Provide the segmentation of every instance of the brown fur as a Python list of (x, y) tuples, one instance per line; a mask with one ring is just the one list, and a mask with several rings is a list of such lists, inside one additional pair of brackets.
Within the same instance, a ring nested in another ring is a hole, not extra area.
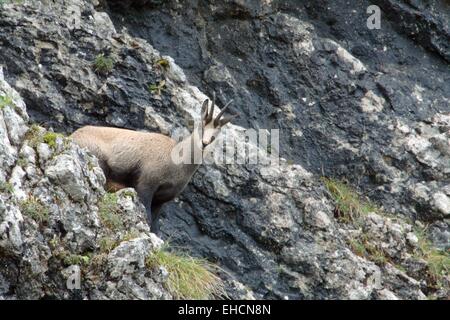
[[(86, 126), (75, 131), (70, 137), (80, 146), (86, 148), (97, 157), (107, 179), (107, 189), (113, 191), (128, 187), (135, 188), (147, 209), (149, 221), (155, 222), (162, 204), (175, 198), (184, 188), (199, 165), (174, 164), (171, 160), (170, 154), (177, 141), (158, 133), (148, 133), (116, 128), (104, 127)], [(185, 139), (184, 143), (190, 142), (190, 137)]]
[(122, 189), (127, 188), (127, 186), (123, 184), (108, 180), (106, 186), (106, 190), (109, 192), (116, 192)]

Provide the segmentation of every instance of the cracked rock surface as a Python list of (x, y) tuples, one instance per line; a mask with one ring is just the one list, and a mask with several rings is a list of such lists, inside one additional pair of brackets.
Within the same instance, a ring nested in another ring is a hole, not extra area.
[[(417, 223), (429, 224), (429, 237), (437, 248), (449, 250), (450, 182), (450, 88), (448, 32), (449, 8), (445, 1), (374, 1), (385, 12), (392, 10), (404, 18), (400, 25), (389, 14), (383, 15), (382, 30), (371, 31), (365, 27), (367, 1), (276, 1), (115, 1), (59, 0), (34, 2), (25, 0), (23, 4), (5, 4), (0, 11), (0, 63), (4, 68), (0, 93), (13, 96), (13, 105), (0, 110), (0, 262), (0, 297), (7, 299), (55, 297), (102, 299), (170, 299), (160, 277), (144, 268), (145, 253), (162, 244), (146, 227), (142, 206), (132, 190), (118, 192), (119, 214), (126, 218), (117, 240), (132, 232), (133, 239), (120, 242), (111, 252), (101, 252), (100, 240), (111, 235), (99, 217), (99, 205), (104, 197), (104, 177), (94, 158), (59, 135), (49, 143), (40, 138), (52, 130), (65, 134), (87, 123), (161, 132), (168, 135), (188, 133), (192, 121), (199, 118), (201, 102), (216, 90), (220, 106), (233, 97), (235, 109), (243, 115), (226, 130), (226, 137), (239, 137), (245, 128), (280, 129), (280, 165), (216, 164), (201, 166), (180, 198), (164, 207), (160, 237), (188, 250), (191, 254), (215, 262), (227, 272), (222, 275), (231, 298), (302, 299), (423, 299), (433, 294), (440, 298), (448, 297), (448, 275), (438, 287), (431, 276), (426, 262), (416, 254), (420, 242), (414, 232)], [(357, 224), (337, 220), (335, 204), (320, 178), (324, 175), (349, 181), (387, 213), (371, 212)], [(68, 291), (65, 286), (71, 259), (91, 259), (82, 272), (87, 276), (80, 291)], [(99, 54), (112, 59), (114, 67), (106, 72), (95, 72), (94, 63)], [(46, 217), (28, 216), (26, 203), (43, 208)], [(159, 95), (147, 88), (166, 82)], [(264, 161), (272, 156), (251, 144)], [(170, 67), (166, 68), (157, 63), (162, 57)], [(40, 123), (48, 130), (40, 129), (30, 123)], [(371, 252), (361, 253), (360, 243)]]

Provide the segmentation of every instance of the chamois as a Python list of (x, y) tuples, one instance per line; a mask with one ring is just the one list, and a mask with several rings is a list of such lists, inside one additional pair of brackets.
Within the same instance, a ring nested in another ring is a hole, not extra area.
[(232, 115), (222, 116), (232, 101), (229, 101), (213, 120), (213, 115), (215, 103), (215, 94), (211, 104), (211, 109), (208, 108), (209, 100), (204, 100), (201, 111), (201, 124), (195, 127), (191, 134), (178, 143), (169, 137), (158, 133), (141, 132), (111, 127), (89, 126), (82, 127), (74, 132), (71, 137), (79, 146), (86, 148), (97, 157), (107, 179), (107, 188), (116, 190), (127, 187), (133, 187), (146, 208), (148, 222), (155, 233), (158, 229), (157, 221), (160, 209), (163, 204), (175, 198), (185, 187), (202, 162), (201, 160), (211, 147), (222, 127), (238, 115)]

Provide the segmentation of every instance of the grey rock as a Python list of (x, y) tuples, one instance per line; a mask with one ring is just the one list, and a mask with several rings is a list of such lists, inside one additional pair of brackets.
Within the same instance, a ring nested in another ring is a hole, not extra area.
[[(144, 259), (153, 251), (164, 245), (162, 240), (150, 232), (145, 216), (145, 210), (133, 189), (124, 189), (117, 193), (117, 212), (124, 226), (113, 234), (103, 225), (99, 212), (99, 206), (105, 193), (104, 189), (105, 177), (95, 158), (82, 150), (65, 138), (57, 138), (52, 146), (40, 141), (39, 134), (46, 134), (41, 128), (40, 132), (11, 144), (7, 138), (0, 143), (0, 149), (4, 152), (6, 145), (12, 150), (10, 154), (19, 155), (20, 159), (10, 171), (6, 171), (6, 180), (10, 187), (0, 189), (0, 299), (38, 299), (42, 298), (75, 299), (168, 299), (172, 297), (165, 288), (164, 283), (157, 274), (147, 269)], [(11, 118), (27, 119), (26, 109), (18, 94), (11, 88), (17, 103), (24, 108), (11, 110), (15, 115), (0, 113), (0, 123)], [(29, 130), (28, 123), (19, 121), (11, 121), (5, 128), (5, 135)], [(108, 254), (102, 251), (101, 240), (106, 237), (119, 242), (117, 247)], [(79, 288), (74, 288), (67, 286), (75, 272), (79, 274)], [(137, 238), (129, 240), (123, 240), (128, 232), (133, 232)], [(7, 87), (5, 80), (0, 77), (0, 87)]]
[(72, 156), (62, 154), (64, 155), (57, 156), (53, 161), (54, 164), (52, 164), (46, 168), (45, 174), (55, 183), (61, 186), (74, 200), (81, 201), (87, 196), (88, 191), (85, 185), (80, 183), (81, 178), (82, 176), (81, 165), (75, 162)]
[[(98, 254), (87, 271), (80, 292), (67, 290), (68, 264), (60, 257), (68, 253), (83, 257), (88, 252), (99, 253), (99, 239), (108, 236), (99, 216), (99, 202), (103, 198), (105, 178), (95, 158), (71, 143), (58, 142), (55, 149), (42, 142), (35, 149), (24, 136), (29, 118), (63, 134), (85, 124), (106, 125), (167, 133), (187, 132), (190, 122), (199, 118), (200, 103), (215, 90), (219, 107), (232, 98), (242, 116), (227, 128), (227, 135), (238, 138), (245, 128), (281, 128), (281, 165), (215, 164), (202, 166), (181, 196), (163, 209), (160, 236), (196, 255), (216, 261), (226, 271), (220, 275), (227, 285), (227, 294), (232, 298), (261, 299), (423, 299), (432, 286), (425, 277), (427, 264), (411, 255), (415, 242), (412, 225), (399, 215), (434, 222), (430, 239), (441, 248), (448, 244), (447, 206), (449, 170), (448, 64), (448, 30), (442, 22), (449, 17), (439, 1), (413, 9), (403, 1), (374, 1), (405, 19), (400, 25), (386, 23), (375, 35), (364, 27), (364, 15), (353, 16), (353, 25), (345, 23), (351, 10), (363, 12), (371, 2), (323, 1), (295, 4), (289, 1), (214, 1), (181, 3), (177, 1), (105, 1), (96, 9), (92, 2), (83, 0), (55, 0), (50, 8), (31, 1), (22, 6), (6, 6), (0, 13), (0, 64), (6, 65), (5, 76), (16, 92), (0, 77), (0, 91), (10, 90), (17, 108), (0, 110), (0, 182), (15, 181), (12, 194), (0, 191), (0, 251), (9, 251), (11, 256), (0, 256), (0, 288), (8, 286), (14, 291), (0, 289), (1, 298), (171, 299), (163, 284), (165, 272), (154, 274), (145, 268), (145, 252), (161, 245), (162, 240), (148, 231), (143, 206), (132, 189), (117, 193), (119, 213), (127, 230), (139, 234), (136, 239), (123, 242), (107, 254)], [(396, 217), (370, 213), (359, 227), (343, 224), (334, 218), (334, 204), (320, 182), (320, 175), (346, 178)], [(362, 234), (369, 235), (390, 261), (382, 264), (356, 252), (349, 243)], [(31, 197), (46, 207), (48, 218), (44, 224), (25, 214), (22, 201)], [(114, 59), (114, 69), (105, 74), (95, 73), (93, 63), (99, 53)], [(147, 87), (164, 79), (167, 83), (158, 97), (150, 92)], [(267, 164), (272, 156), (255, 145), (248, 146)], [(154, 65), (161, 56), (171, 64), (167, 72)], [(445, 288), (436, 294), (445, 298)], [(140, 10), (126, 11), (132, 5)], [(124, 229), (115, 236), (124, 237)]]

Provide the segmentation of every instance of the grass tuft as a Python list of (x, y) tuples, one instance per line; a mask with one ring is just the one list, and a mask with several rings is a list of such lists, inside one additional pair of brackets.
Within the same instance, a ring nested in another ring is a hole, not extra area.
[(63, 139), (63, 145), (66, 149), (69, 144), (69, 139), (65, 138), (63, 134), (58, 133), (50, 131), (47, 131), (42, 127), (36, 124), (30, 125), (30, 127), (25, 136), (25, 140), (27, 140), (30, 147), (35, 148), (41, 143), (46, 143), (54, 152), (57, 148), (57, 139), (59, 138)]
[(170, 64), (168, 60), (164, 58), (162, 58), (158, 59), (155, 63), (155, 65), (159, 67), (164, 70), (168, 70), (170, 68)]
[[(407, 222), (406, 218), (401, 218), (387, 214), (370, 202), (363, 199), (351, 188), (345, 183), (327, 178), (321, 178), (335, 203), (335, 212), (338, 219), (343, 222), (351, 224), (358, 227), (363, 227), (365, 216), (370, 212), (374, 212), (380, 215), (394, 219), (400, 219)], [(416, 259), (423, 259), (427, 265), (427, 272), (432, 283), (438, 287), (442, 287), (446, 286), (446, 282), (445, 277), (450, 273), (450, 252), (439, 249), (433, 246), (432, 242), (427, 238), (427, 228), (416, 228), (415, 233), (419, 240), (418, 244), (418, 248), (411, 252)], [(373, 234), (363, 232), (348, 240), (349, 246), (356, 255), (360, 256), (372, 261), (378, 265), (382, 265), (388, 262), (393, 263), (398, 269), (402, 268), (407, 271), (404, 267), (391, 260), (388, 255), (379, 244), (379, 239), (376, 239)], [(409, 220), (408, 223), (413, 223)]]
[(427, 236), (427, 228), (415, 228), (415, 233), (419, 240), (418, 243), (418, 250), (415, 255), (427, 262), (428, 271), (432, 279), (439, 285), (440, 285), (444, 277), (450, 273), (450, 252), (438, 249), (434, 247), (430, 241)]
[(146, 261), (148, 269), (157, 269), (161, 266), (165, 267), (169, 273), (166, 285), (168, 291), (177, 299), (211, 299), (226, 296), (223, 281), (213, 272), (219, 270), (219, 267), (203, 259), (194, 258), (184, 254), (169, 252), (163, 248), (155, 251), (151, 252)]
[(0, 96), (0, 110), (5, 108), (7, 106), (13, 107), (14, 105), (13, 100), (10, 96), (6, 95), (7, 96)]
[(25, 1), (23, 0), (0, 0), (0, 7), (4, 5), (5, 4), (21, 4)]
[(118, 240), (110, 236), (105, 236), (100, 239), (98, 243), (99, 243), (100, 251), (102, 253), (108, 253), (110, 252), (118, 246), (119, 242)]
[(129, 241), (134, 239), (138, 237), (139, 233), (135, 231), (128, 231), (120, 238), (112, 236), (108, 236), (102, 237), (99, 241), (100, 252), (103, 253), (109, 253), (117, 247), (121, 242), (125, 241)]
[(378, 212), (379, 210), (376, 206), (369, 201), (362, 199), (360, 195), (348, 185), (343, 182), (324, 177), (323, 176), (322, 180), (333, 199), (335, 203), (335, 214), (337, 217), (345, 222), (354, 222), (359, 218), (366, 215), (371, 212)]
[(27, 132), (25, 136), (25, 140), (28, 140), (30, 147), (35, 148), (36, 148), (38, 144), (42, 141), (42, 137), (44, 130), (43, 128), (36, 124), (32, 124), (34, 125), (31, 125)]
[(118, 199), (117, 195), (114, 193), (106, 193), (102, 199), (99, 203), (99, 216), (102, 223), (108, 228), (113, 231), (117, 231), (123, 229), (124, 225), (121, 217), (118, 211), (117, 203)]
[(47, 222), (49, 217), (49, 210), (44, 206), (40, 200), (34, 197), (31, 197), (26, 200), (22, 201), (20, 204), (21, 212), (26, 215), (30, 217), (37, 222), (41, 224)]
[(72, 254), (65, 252), (64, 251), (61, 255), (63, 260), (63, 263), (67, 266), (73, 265), (88, 266), (90, 263), (91, 259), (89, 256), (85, 255)]
[(362, 235), (349, 240), (348, 243), (352, 251), (357, 255), (364, 258), (368, 259), (376, 264), (381, 266), (390, 261), (386, 253), (376, 244), (376, 240), (372, 239), (366, 235)]
[(93, 64), (95, 73), (107, 74), (111, 72), (113, 70), (115, 62), (111, 57), (107, 57), (103, 54), (98, 54), (100, 55), (97, 55)]
[(56, 141), (58, 137), (63, 137), (62, 135), (54, 132), (46, 132), (43, 136), (43, 141), (47, 144), (53, 149), (56, 149), (57, 145)]
[(5, 192), (11, 194), (14, 192), (14, 189), (12, 184), (8, 182), (1, 182), (0, 185), (0, 192)]

